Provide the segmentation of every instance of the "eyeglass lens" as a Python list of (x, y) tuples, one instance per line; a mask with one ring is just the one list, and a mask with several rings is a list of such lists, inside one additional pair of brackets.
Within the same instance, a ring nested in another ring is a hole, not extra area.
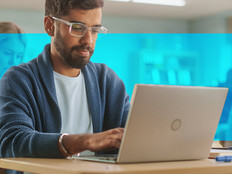
[[(85, 35), (85, 34), (88, 30), (88, 29), (85, 25), (81, 24), (72, 24), (71, 28), (70, 30), (71, 34), (81, 37)], [(104, 32), (102, 30), (101, 32), (101, 27), (91, 27), (90, 31), (91, 30), (92, 37), (97, 38), (98, 33)]]

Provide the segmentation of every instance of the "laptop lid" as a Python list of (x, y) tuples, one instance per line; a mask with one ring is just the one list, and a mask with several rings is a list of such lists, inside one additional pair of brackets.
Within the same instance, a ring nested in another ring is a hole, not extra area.
[(134, 89), (131, 101), (131, 108), (128, 117), (123, 138), (116, 163), (148, 162), (153, 161), (189, 160), (208, 158), (211, 147), (227, 94), (228, 88), (200, 87), (176, 86), (148, 85), (141, 85), (137, 84)]

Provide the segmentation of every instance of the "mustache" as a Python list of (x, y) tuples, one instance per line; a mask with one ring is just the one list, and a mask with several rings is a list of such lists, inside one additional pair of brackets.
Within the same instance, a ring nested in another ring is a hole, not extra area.
[(93, 52), (94, 51), (92, 47), (90, 46), (85, 45), (81, 45), (79, 46), (74, 46), (71, 48), (71, 52), (75, 51), (84, 50), (84, 49), (90, 52)]

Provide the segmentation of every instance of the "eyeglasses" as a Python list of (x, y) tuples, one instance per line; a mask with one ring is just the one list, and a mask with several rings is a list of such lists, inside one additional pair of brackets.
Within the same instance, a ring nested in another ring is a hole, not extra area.
[(53, 17), (51, 17), (55, 20), (65, 23), (65, 24), (70, 26), (69, 29), (69, 33), (74, 36), (79, 37), (83, 37), (86, 33), (89, 29), (90, 30), (92, 35), (92, 39), (97, 39), (98, 34), (101, 33), (107, 33), (107, 29), (105, 27), (101, 26), (88, 27), (85, 25), (81, 23), (69, 22), (59, 18)]

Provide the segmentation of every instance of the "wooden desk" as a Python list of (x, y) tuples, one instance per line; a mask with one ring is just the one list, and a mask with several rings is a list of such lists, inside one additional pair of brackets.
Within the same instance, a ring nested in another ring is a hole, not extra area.
[(211, 160), (207, 159), (206, 160), (190, 161), (168, 162), (141, 163), (139, 164), (109, 164), (96, 162), (92, 162), (82, 161), (75, 159), (49, 159), (27, 158), (15, 158), (13, 159), (10, 158), (6, 159), (0, 159), (0, 167), (4, 168), (35, 173), (54, 174), (106, 174), (117, 174), (121, 173), (126, 174), (139, 174), (137, 173), (146, 174), (201, 174), (199, 173), (208, 174), (227, 174), (232, 173), (232, 163), (219, 162), (215, 162), (215, 160)]

